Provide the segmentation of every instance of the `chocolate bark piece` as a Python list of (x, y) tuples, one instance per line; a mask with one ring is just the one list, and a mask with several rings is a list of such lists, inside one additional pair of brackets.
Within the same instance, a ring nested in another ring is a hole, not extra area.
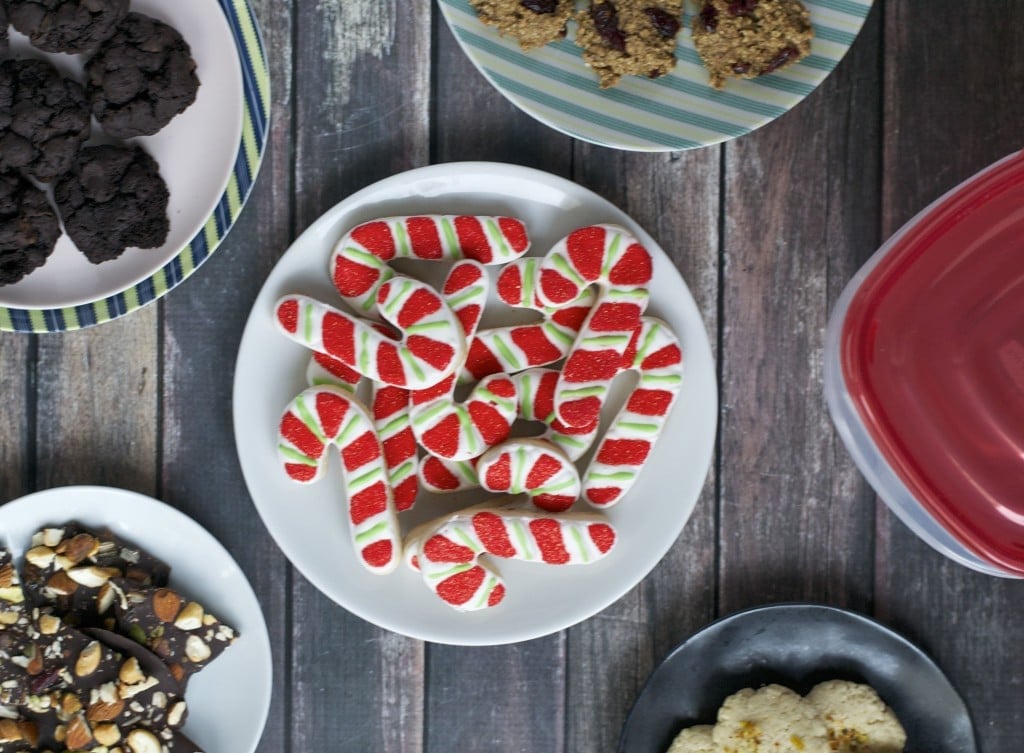
[(27, 609), (24, 593), (17, 570), (14, 565), (12, 553), (5, 549), (0, 549), (0, 629), (15, 624), (26, 615)]
[(7, 0), (11, 22), (17, 30), (28, 36), (32, 45), (44, 51), (74, 54), (90, 52), (111, 36), (128, 11), (129, 0)]
[(171, 588), (150, 588), (134, 590), (124, 589), (115, 602), (115, 609), (118, 631), (150, 649), (166, 664), (177, 679), (181, 680), (197, 672), (219, 656), (237, 637), (235, 630), (207, 612), (199, 603), (187, 600)]
[(50, 182), (70, 169), (82, 144), (90, 137), (91, 127), (90, 109), (83, 88), (76, 82), (65, 78), (48, 62), (36, 59), (16, 60), (9, 59), (0, 62), (0, 170), (16, 170), (43, 182)]
[(55, 187), (54, 196), (69, 235), (81, 252), (94, 264), (118, 258), (128, 247), (155, 248), (163, 245), (169, 232), (168, 206), (169, 192), (155, 160), (139, 147), (105, 146), (84, 148), (70, 172), (58, 181)]
[(8, 550), (0, 549), (0, 705), (6, 705), (20, 703), (28, 692), (28, 677), (23, 668), (14, 659), (24, 655), (30, 639), (31, 617), (14, 563), (12, 555)]
[(12, 710), (0, 708), (0, 753), (19, 753), (36, 750), (39, 739), (37, 724), (19, 715)]
[(56, 214), (44, 192), (14, 171), (0, 172), (0, 285), (14, 284), (44, 264), (53, 251), (62, 231)]
[(123, 139), (155, 134), (194, 102), (200, 84), (189, 46), (174, 27), (139, 13), (129, 13), (115, 33), (86, 65), (87, 89), (93, 113), (107, 134)]
[(73, 522), (63, 526), (43, 529), (33, 536), (31, 548), (25, 553), (24, 588), (33, 604), (61, 615), (63, 620), (71, 625), (101, 626), (104, 616), (112, 606), (113, 592), (104, 586), (113, 578), (123, 579), (136, 587), (166, 584), (170, 569), (166, 564), (108, 532), (96, 532)]

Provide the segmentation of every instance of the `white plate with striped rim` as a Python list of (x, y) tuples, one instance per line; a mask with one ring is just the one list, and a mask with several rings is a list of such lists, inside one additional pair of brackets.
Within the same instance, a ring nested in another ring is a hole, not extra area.
[(692, 11), (686, 11), (676, 53), (679, 62), (673, 72), (660, 78), (625, 77), (615, 88), (600, 90), (596, 75), (584, 64), (581, 50), (573, 41), (576, 23), (570, 21), (568, 38), (527, 53), (522, 51), (514, 40), (499, 35), (495, 29), (480, 22), (468, 0), (438, 0), (452, 32), (472, 62), (495, 87), (516, 106), (547, 125), (576, 138), (609, 147), (639, 151), (676, 151), (712, 145), (746, 134), (784, 114), (811, 93), (838, 64), (858, 34), (874, 0), (805, 0), (815, 33), (809, 57), (776, 73), (749, 80), (731, 80), (721, 92), (711, 87), (689, 32)]

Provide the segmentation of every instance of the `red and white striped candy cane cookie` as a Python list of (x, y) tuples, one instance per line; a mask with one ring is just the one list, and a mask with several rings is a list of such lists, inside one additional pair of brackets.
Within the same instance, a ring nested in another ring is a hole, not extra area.
[(528, 368), (546, 365), (562, 359), (575, 342), (577, 334), (593, 304), (596, 296), (591, 289), (585, 288), (578, 299), (564, 307), (556, 308), (543, 305), (536, 295), (541, 260), (536, 258), (516, 260), (505, 266), (498, 275), (497, 288), (500, 299), (509, 306), (534, 310), (543, 315), (542, 321), (527, 324), (498, 327), (478, 331), (470, 342), (466, 363), (460, 375), (460, 381), (472, 382), (494, 373), (513, 373)]
[(427, 585), (448, 605), (460, 611), (473, 611), (496, 606), (505, 597), (505, 587), (500, 575), (481, 561), (483, 555), (555, 565), (584, 565), (600, 560), (610, 552), (616, 541), (616, 531), (603, 517), (584, 514), (552, 514), (511, 505), (491, 502), (440, 518), (414, 530), (406, 540), (406, 560), (419, 569)]
[(568, 457), (549, 441), (536, 439), (512, 439), (492, 448), (481, 456), (475, 467), (482, 487), (491, 492), (515, 495), (526, 493), (535, 507), (550, 512), (563, 512), (569, 509), (580, 495), (581, 481), (576, 467)]
[(338, 446), (341, 455), (343, 475), (347, 494), (351, 537), (361, 560), (371, 572), (386, 574), (396, 567), (401, 555), (401, 539), (382, 446), (368, 411), (351, 395), (335, 386), (310, 387), (296, 397), (284, 412), (279, 425), (279, 457), (288, 476), (299, 483), (311, 483), (320, 479), (325, 471), (324, 453), (328, 445)]
[[(543, 422), (546, 428), (539, 438), (555, 445), (572, 461), (578, 460), (592, 446), (599, 428), (598, 420), (584, 427), (569, 427), (560, 422), (554, 412), (554, 400), (559, 372), (553, 369), (535, 368), (515, 374), (511, 378), (515, 386), (518, 400), (517, 414), (521, 419)], [(421, 461), (419, 471), (420, 481), (426, 489), (439, 493), (454, 492), (480, 487), (480, 482), (476, 467), (477, 459), (453, 461), (427, 455)]]
[(456, 371), (465, 358), (466, 344), (458, 318), (436, 291), (424, 283), (405, 277), (397, 277), (379, 287), (378, 308), (382, 315), (404, 335), (403, 341), (397, 343), (368, 321), (348, 314), (309, 297), (298, 295), (285, 296), (275, 304), (275, 317), (279, 330), (291, 339), (317, 352), (326, 354), (374, 381), (411, 389), (421, 389), (432, 386)]
[(663, 321), (650, 317), (644, 317), (627, 354), (628, 369), (639, 372), (639, 381), (603, 438), (591, 463), (584, 474), (584, 497), (594, 506), (606, 508), (616, 504), (635, 482), (662, 432), (665, 422), (682, 384), (683, 355), (677, 338)]
[(625, 229), (610, 225), (596, 225), (578, 229), (554, 246), (542, 261), (538, 294), (543, 304), (556, 307), (567, 305), (578, 298), (582, 289), (596, 283), (602, 288), (597, 301), (584, 322), (564, 366), (556, 398), (556, 410), (559, 418), (567, 425), (584, 425), (597, 418), (612, 381), (621, 368), (622, 358), (647, 306), (649, 294), (646, 288), (652, 277), (652, 260), (648, 251)]
[(506, 263), (523, 255), (529, 249), (530, 243), (526, 227), (520, 220), (507, 217), (438, 215), (383, 218), (359, 225), (342, 237), (336, 245), (330, 260), (330, 274), (335, 286), (346, 302), (356, 310), (370, 311), (380, 286), (389, 280), (394, 273), (388, 265), (393, 259), (448, 260), (471, 259), (486, 265)]

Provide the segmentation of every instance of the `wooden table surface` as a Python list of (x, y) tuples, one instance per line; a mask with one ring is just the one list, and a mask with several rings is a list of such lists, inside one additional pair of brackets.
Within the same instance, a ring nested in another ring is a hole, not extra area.
[[(1024, 751), (1024, 584), (975, 574), (933, 552), (889, 513), (857, 471), (829, 421), (822, 393), (822, 342), (828, 315), (845, 282), (882, 241), (939, 194), (1016, 148), (1024, 141), (1024, 2), (878, 1), (844, 62), (810, 98), (774, 123), (726, 145), (684, 153), (630, 154), (573, 141), (518, 112), (484, 81), (457, 47), (435, 4), (420, 0), (254, 0), (272, 61), (274, 110), (270, 148), (252, 198), (226, 242), (196, 275), (162, 301), (114, 323), (63, 336), (0, 335), (0, 499), (70, 483), (108, 484), (154, 495), (187, 512), (219, 538), (242, 564), (262, 602), (274, 647), (275, 692), (260, 751), (609, 753), (644, 678), (675, 644), (717, 617), (751, 606), (793, 600), (827, 603), (866, 613), (906, 635), (935, 658), (968, 702), (983, 753)], [(597, 616), (565, 632), (518, 645), (471, 649), (428, 645), (377, 629), (334, 605), (296, 573), (273, 543), (249, 500), (236, 458), (231, 426), (233, 364), (244, 323), (263, 280), (295, 236), (340, 199), (378, 179), (429, 163), (463, 160), (511, 161), (571, 178), (625, 209), (669, 251), (696, 297), (716, 351), (721, 401), (718, 443), (704, 493), (677, 543), (644, 582)]]

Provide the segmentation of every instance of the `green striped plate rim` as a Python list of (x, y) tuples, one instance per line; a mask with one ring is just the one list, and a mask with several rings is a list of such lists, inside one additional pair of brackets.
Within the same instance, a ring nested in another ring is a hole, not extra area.
[(677, 48), (678, 64), (672, 73), (655, 80), (627, 76), (614, 88), (600, 90), (596, 76), (583, 62), (582, 52), (573, 41), (575, 22), (571, 22), (568, 38), (527, 53), (512, 39), (500, 36), (495, 29), (480, 22), (468, 0), (439, 0), (444, 16), (464, 51), (488, 80), (515, 105), (538, 120), (573, 137), (608, 147), (640, 151), (675, 151), (712, 145), (746, 134), (788, 111), (814, 90), (837, 65), (855, 39), (872, 5), (872, 0), (805, 0), (815, 32), (811, 55), (799, 63), (759, 79), (730, 81), (723, 91), (713, 89), (692, 43), (689, 28), (691, 14), (687, 12)]
[(243, 128), (233, 170), (225, 190), (213, 212), (197, 235), (170, 261), (148, 278), (109, 297), (94, 302), (58, 309), (24, 309), (0, 307), (0, 331), (39, 333), (77, 330), (117, 319), (158, 299), (188, 278), (219, 246), (239, 216), (255, 181), (265, 149), (269, 126), (270, 102), (270, 79), (265, 49), (255, 17), (247, 0), (217, 0), (228, 21), (237, 48), (242, 70), (244, 101)]

